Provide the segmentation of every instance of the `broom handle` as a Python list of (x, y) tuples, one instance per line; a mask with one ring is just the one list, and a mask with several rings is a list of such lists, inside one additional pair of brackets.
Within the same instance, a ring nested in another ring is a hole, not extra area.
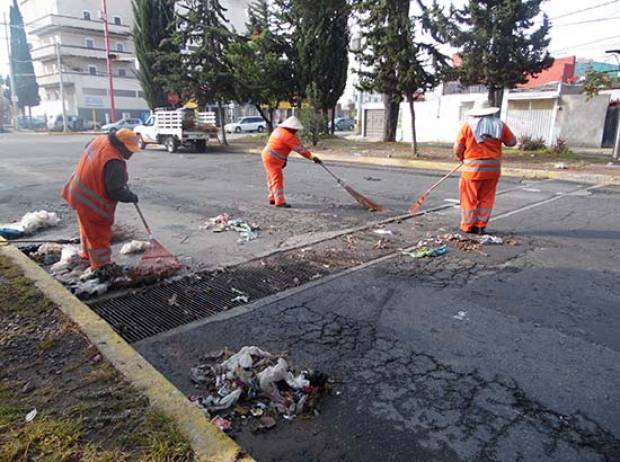
[(134, 205), (146, 230), (150, 239), (154, 238), (153, 237), (151, 230), (144, 217), (142, 213), (140, 208), (137, 203), (134, 203)]
[(424, 194), (427, 194), (431, 192), (437, 187), (441, 184), (460, 168), (464, 164), (460, 163), (455, 167), (448, 173), (429, 188), (426, 190)]
[(343, 181), (338, 177), (322, 163), (320, 163), (320, 165), (341, 185), (343, 185)]

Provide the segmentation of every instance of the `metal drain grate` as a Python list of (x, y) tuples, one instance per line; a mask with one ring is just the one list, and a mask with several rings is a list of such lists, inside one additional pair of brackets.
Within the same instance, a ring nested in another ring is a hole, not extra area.
[(319, 269), (308, 262), (291, 262), (273, 267), (258, 266), (246, 268), (240, 267), (225, 271), (198, 274), (172, 283), (147, 288), (109, 299), (91, 302), (89, 306), (112, 326), (116, 332), (129, 342), (135, 342), (183, 325), (215, 314), (245, 303), (243, 300), (232, 301), (241, 294), (246, 294), (251, 302), (261, 298), (304, 283), (328, 273), (324, 268)]

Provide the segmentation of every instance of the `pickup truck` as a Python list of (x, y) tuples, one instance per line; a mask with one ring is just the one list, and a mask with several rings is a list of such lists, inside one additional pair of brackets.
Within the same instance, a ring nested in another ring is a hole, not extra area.
[(199, 152), (205, 152), (211, 134), (217, 134), (216, 119), (214, 112), (198, 112), (188, 109), (178, 109), (176, 110), (156, 110), (145, 123), (134, 128), (134, 132), (138, 135), (140, 147), (144, 149), (147, 144), (159, 144), (165, 146), (168, 152), (175, 153), (180, 146), (191, 147)]

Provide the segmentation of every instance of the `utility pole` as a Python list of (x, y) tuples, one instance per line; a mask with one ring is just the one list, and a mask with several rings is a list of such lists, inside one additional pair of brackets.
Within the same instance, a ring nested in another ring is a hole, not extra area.
[(102, 18), (104, 22), (104, 37), (105, 45), (106, 61), (108, 80), (108, 88), (110, 101), (111, 111), (111, 121), (112, 123), (116, 121), (116, 112), (115, 107), (114, 92), (112, 70), (112, 66), (110, 52), (109, 32), (108, 27), (107, 0), (102, 0)]
[[(618, 112), (616, 132), (614, 147), (612, 154), (612, 159), (614, 163), (620, 162), (620, 109)], [(615, 57), (619, 64), (619, 73), (620, 71), (620, 60), (617, 58), (620, 53), (620, 49), (615, 49), (613, 50), (607, 50), (606, 53), (611, 54)]]
[(7, 54), (9, 61), (9, 81), (11, 89), (10, 93), (11, 97), (11, 119), (13, 128), (17, 130), (17, 120), (16, 116), (17, 106), (17, 101), (15, 79), (13, 65), (11, 56), (10, 41), (9, 29), (8, 28), (9, 24), (6, 17), (6, 13), (3, 13), (3, 20), (5, 28), (5, 34), (7, 50)]
[(58, 69), (59, 83), (59, 87), (61, 107), (62, 118), (63, 124), (63, 132), (68, 132), (68, 124), (66, 111), (65, 107), (64, 86), (62, 69), (61, 50), (61, 44), (58, 42), (56, 45), (57, 65)]

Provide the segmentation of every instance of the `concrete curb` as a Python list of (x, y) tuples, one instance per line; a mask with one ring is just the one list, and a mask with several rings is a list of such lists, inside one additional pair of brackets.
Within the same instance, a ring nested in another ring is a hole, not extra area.
[(32, 281), (43, 294), (59, 306), (61, 310), (70, 318), (99, 350), (104, 357), (137, 389), (146, 395), (154, 406), (175, 422), (180, 431), (187, 439), (195, 453), (197, 460), (207, 462), (249, 462), (255, 460), (234, 441), (207, 420), (201, 410), (190, 402), (182, 393), (123, 339), (102, 319), (35, 263), (16, 248), (10, 245), (0, 246), (0, 254), (9, 258), (23, 270), (25, 276)]
[[(323, 160), (364, 165), (439, 171), (450, 171), (456, 166), (454, 162), (420, 160), (415, 160), (392, 158), (362, 157), (358, 157), (335, 154), (323, 151), (315, 151), (318, 156)], [(620, 185), (620, 176), (616, 176), (600, 174), (582, 173), (575, 171), (540, 169), (531, 169), (511, 167), (502, 167), (502, 175), (506, 176), (531, 179), (551, 179), (574, 182), (594, 184)], [(260, 155), (260, 151), (249, 149), (244, 153)]]

